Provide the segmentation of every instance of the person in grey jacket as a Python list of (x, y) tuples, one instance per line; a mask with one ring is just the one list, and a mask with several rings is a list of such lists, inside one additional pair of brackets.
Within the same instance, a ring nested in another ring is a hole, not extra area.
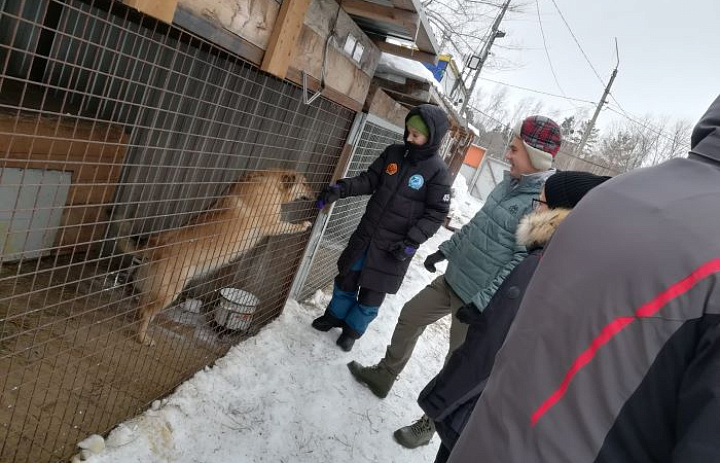
[(492, 369), (495, 357), (506, 337), (534, 273), (542, 259), (543, 250), (558, 227), (587, 193), (610, 178), (579, 171), (562, 171), (549, 177), (536, 203), (536, 209), (522, 219), (517, 231), (517, 242), (525, 246), (529, 254), (506, 278), (483, 312), (478, 312), (473, 306), (465, 306), (459, 309), (456, 315), (460, 321), (469, 325), (465, 342), (453, 352), (440, 373), (424, 388), (418, 399), (418, 403), (435, 425), (441, 444), (435, 463), (444, 463), (471, 414)]
[(531, 282), (483, 392), (449, 457), (449, 463), (620, 463), (643, 462), (668, 463), (708, 463), (720, 461), (720, 96), (692, 131), (690, 156), (616, 177), (591, 191), (556, 231)]
[[(553, 159), (561, 145), (561, 134), (559, 126), (549, 118), (541, 116), (531, 116), (517, 124), (506, 155), (511, 167), (504, 179), (492, 192), (477, 215), (450, 239), (441, 245), (439, 251), (425, 259), (425, 268), (435, 273), (435, 265), (442, 260), (448, 259), (447, 271), (406, 303), (401, 312), (385, 356), (377, 365), (366, 367), (354, 361), (348, 364), (350, 371), (358, 381), (368, 386), (375, 395), (381, 398), (386, 397), (398, 376), (409, 360), (419, 337), (427, 326), (445, 316), (456, 312), (462, 305), (471, 304), (482, 311), (504, 279), (527, 254), (525, 249), (515, 243), (515, 233), (520, 219), (532, 210), (532, 200), (537, 197), (547, 177), (554, 173), (551, 169)], [(429, 443), (434, 433), (432, 422), (424, 415), (419, 421), (395, 431), (395, 439), (403, 446), (412, 448)], [(453, 318), (450, 333), (449, 355), (464, 341), (467, 327)]]

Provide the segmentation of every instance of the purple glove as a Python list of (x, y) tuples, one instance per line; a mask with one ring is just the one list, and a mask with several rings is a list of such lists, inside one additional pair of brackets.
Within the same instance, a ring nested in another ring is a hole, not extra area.
[(317, 209), (322, 209), (326, 206), (331, 204), (339, 199), (340, 199), (342, 190), (340, 184), (332, 184), (322, 190), (317, 199), (316, 204)]
[(393, 256), (399, 261), (404, 261), (413, 256), (416, 252), (418, 248), (418, 245), (407, 240), (396, 243), (390, 247), (390, 251)]

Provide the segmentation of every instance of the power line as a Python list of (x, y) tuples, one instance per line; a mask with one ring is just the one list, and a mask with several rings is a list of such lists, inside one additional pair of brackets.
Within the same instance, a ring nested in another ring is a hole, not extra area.
[(474, 106), (470, 105), (468, 106), (473, 110), (478, 112), (486, 117), (503, 126), (507, 125), (507, 123), (500, 120), (492, 116), (480, 109)]
[[(610, 96), (621, 111), (618, 111), (608, 106), (608, 108), (615, 113), (626, 118), (632, 122), (650, 130), (656, 134), (670, 141), (675, 141), (671, 136), (659, 129), (648, 124), (644, 124), (631, 117), (624, 109), (617, 99), (610, 92)], [(597, 78), (604, 86), (604, 83), (602, 78), (584, 50), (569, 24), (564, 16), (557, 3), (556, 0), (551, 0), (554, 6), (583, 56)]]
[(615, 103), (621, 111), (626, 112), (626, 111), (619, 102), (614, 96), (611, 92), (610, 95), (610, 96)]
[(481, 76), (480, 79), (490, 82), (509, 87), (531, 92), (568, 100), (573, 101), (589, 104), (595, 105), (597, 103), (591, 101), (578, 98), (570, 97), (564, 95), (560, 95), (552, 93), (520, 86), (487, 78)]
[[(664, 138), (669, 141), (675, 143), (677, 140), (670, 134), (656, 127), (649, 123), (644, 123), (632, 117), (625, 111), (619, 111), (615, 109), (610, 106), (607, 106), (608, 109), (616, 114), (626, 118), (630, 121), (643, 128), (649, 130), (655, 134)], [(689, 148), (691, 143), (687, 142), (683, 142), (679, 144), (683, 147)]]
[[(540, 13), (539, 0), (535, 0), (538, 20), (539, 25), (543, 42), (543, 45), (550, 69), (554, 79), (556, 85), (561, 94), (567, 99), (567, 96), (559, 82), (559, 80), (555, 71), (548, 49), (545, 35)], [(569, 104), (573, 105), (577, 110), (577, 106), (571, 103)]]
[(566, 27), (570, 33), (572, 37), (586, 61), (589, 65), (600, 82), (604, 88), (605, 83), (600, 75), (590, 60), (588, 56), (580, 44), (572, 29), (563, 14), (556, 2), (556, 0), (551, 0)]
[[(626, 111), (619, 107), (620, 111), (619, 111), (608, 105), (608, 109), (616, 114), (621, 116), (638, 125), (644, 128), (649, 129), (654, 133), (665, 138), (670, 141), (674, 141), (671, 134), (660, 129), (654, 126), (649, 122), (643, 122), (639, 120)], [(689, 143), (683, 143), (683, 145), (689, 146)]]

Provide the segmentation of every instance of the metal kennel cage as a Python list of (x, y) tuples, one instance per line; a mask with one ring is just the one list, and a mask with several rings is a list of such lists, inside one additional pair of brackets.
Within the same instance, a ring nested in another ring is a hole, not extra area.
[[(138, 270), (156, 257), (134, 258), (118, 250), (119, 238), (148, 249), (171, 245), (156, 238), (212, 221), (231, 186), (249, 174), (284, 168), (302, 175), (315, 193), (331, 179), (356, 113), (322, 97), (310, 105), (303, 104), (301, 88), (260, 72), (255, 66), (188, 31), (150, 19), (116, 2), (96, 0), (0, 0), (0, 291), (0, 462), (46, 462), (68, 458), (78, 441), (90, 434), (104, 432), (165, 394), (281, 312), (310, 233), (277, 233), (234, 251), (232, 262), (191, 281), (171, 306), (165, 308), (150, 326), (156, 345), (150, 348), (137, 342)], [(221, 288), (233, 288), (254, 297), (252, 322), (242, 331), (227, 328), (214, 317)], [(298, 223), (314, 220), (317, 213), (311, 200), (285, 202), (279, 212), (258, 212), (241, 226), (253, 227), (263, 220)], [(272, 207), (273, 195), (257, 194), (244, 200)], [(194, 256), (188, 251), (182, 266)], [(228, 236), (215, 236), (220, 245)]]

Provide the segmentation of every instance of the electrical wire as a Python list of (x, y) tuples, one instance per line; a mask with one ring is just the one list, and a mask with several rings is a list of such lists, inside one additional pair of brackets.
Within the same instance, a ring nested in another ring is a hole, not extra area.
[[(619, 108), (619, 111), (607, 106), (609, 110), (629, 120), (634, 123), (639, 125), (668, 140), (675, 141), (671, 136), (654, 126), (640, 122), (631, 116), (622, 106), (612, 93), (609, 94), (611, 98)], [(570, 26), (555, 0), (551, 0), (555, 8), (569, 32), (578, 48), (600, 83), (605, 87), (605, 83), (597, 70), (582, 47), (574, 32)], [(689, 148), (689, 143), (687, 145)]]
[(595, 102), (583, 99), (565, 96), (543, 91), (520, 86), (480, 76), (479, 79), (501, 85), (522, 90), (530, 92), (554, 97), (582, 103), (595, 105), (597, 103)]
[[(676, 142), (675, 138), (670, 134), (656, 127), (651, 124), (642, 122), (636, 119), (630, 115), (626, 111), (618, 110), (608, 105), (607, 108), (612, 112), (623, 117), (639, 126), (640, 126), (644, 129), (650, 130), (651, 132), (672, 142)], [(691, 143), (687, 142), (684, 142), (680, 144), (682, 147), (689, 148)]]
[(599, 81), (604, 87), (605, 83), (595, 67), (590, 60), (588, 56), (582, 47), (574, 32), (573, 31), (556, 2), (556, 0), (551, 0), (562, 20), (586, 61), (589, 65), (592, 70)]
[[(567, 96), (564, 90), (560, 84), (550, 56), (549, 51), (547, 45), (546, 36), (544, 32), (544, 28), (542, 23), (540, 11), (539, 0), (535, 0), (539, 26), (543, 42), (544, 51), (553, 77), (556, 85), (561, 94), (567, 99)], [(577, 109), (577, 106), (570, 101), (569, 102), (572, 106)]]

